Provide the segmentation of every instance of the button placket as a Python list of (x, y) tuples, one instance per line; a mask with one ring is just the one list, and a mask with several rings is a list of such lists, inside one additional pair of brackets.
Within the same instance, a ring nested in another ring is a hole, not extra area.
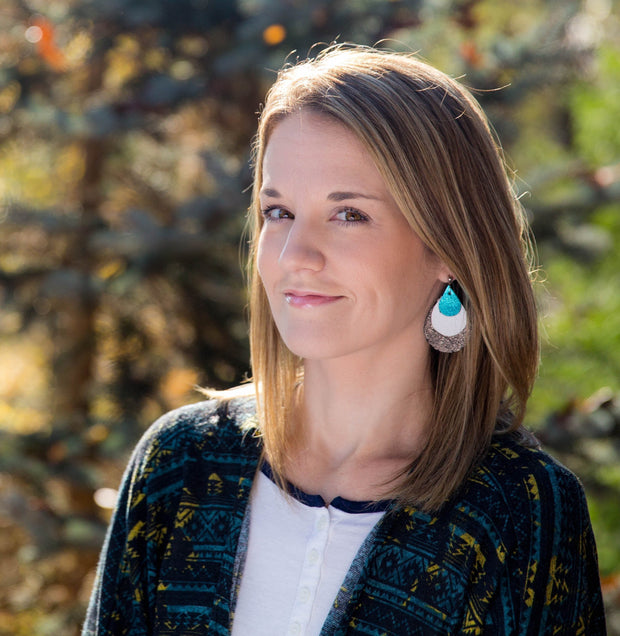
[(288, 632), (292, 636), (303, 633), (310, 619), (315, 594), (320, 580), (321, 568), (329, 536), (330, 514), (327, 508), (317, 510), (317, 516), (312, 533), (308, 541), (303, 567), (301, 574)]

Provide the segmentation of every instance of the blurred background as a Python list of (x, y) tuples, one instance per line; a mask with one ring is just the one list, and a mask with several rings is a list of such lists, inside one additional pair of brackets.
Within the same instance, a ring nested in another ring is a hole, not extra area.
[(248, 375), (242, 233), (250, 183), (249, 148), (261, 100), (283, 62), (305, 56), (315, 42), (350, 41), (415, 52), (473, 89), (501, 138), (537, 238), (543, 283), (539, 288), (544, 344), (540, 379), (531, 401), (528, 424), (537, 431), (545, 446), (581, 477), (587, 492), (598, 545), (610, 634), (620, 634), (620, 153), (620, 2), (611, 0), (313, 0), (1, 0), (0, 17), (0, 635), (78, 635), (99, 550), (128, 453), (144, 429), (165, 410), (200, 399), (195, 386), (227, 387)]

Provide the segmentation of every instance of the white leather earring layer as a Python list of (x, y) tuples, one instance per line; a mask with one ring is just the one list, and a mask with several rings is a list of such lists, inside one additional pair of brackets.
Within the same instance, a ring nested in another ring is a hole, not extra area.
[(440, 352), (453, 353), (462, 349), (465, 345), (468, 329), (467, 312), (451, 286), (452, 278), (441, 296), (427, 315), (424, 326), (424, 333), (429, 345)]

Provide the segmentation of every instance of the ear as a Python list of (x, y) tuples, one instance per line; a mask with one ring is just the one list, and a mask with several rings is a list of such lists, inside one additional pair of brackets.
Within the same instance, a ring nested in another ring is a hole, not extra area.
[(441, 263), (438, 269), (438, 278), (442, 283), (447, 284), (451, 281), (455, 279), (451, 272), (450, 268), (442, 262)]
[(445, 264), (443, 260), (426, 245), (427, 254), (429, 258), (429, 263), (433, 274), (437, 276), (437, 281), (443, 284), (447, 285), (450, 281), (455, 279), (449, 266)]

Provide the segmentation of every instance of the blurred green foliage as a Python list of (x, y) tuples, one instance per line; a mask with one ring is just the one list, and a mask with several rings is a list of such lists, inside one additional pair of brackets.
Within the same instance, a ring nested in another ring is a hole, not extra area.
[(132, 445), (145, 427), (165, 410), (198, 398), (194, 385), (222, 387), (241, 381), (249, 371), (244, 308), (246, 302), (240, 263), (245, 248), (241, 238), (250, 182), (249, 149), (260, 101), (284, 61), (306, 56), (316, 42), (349, 41), (415, 52), (472, 87), (498, 132), (538, 239), (544, 282), (539, 291), (545, 329), (541, 376), (532, 398), (529, 419), (547, 446), (580, 475), (588, 491), (598, 540), (612, 635), (620, 604), (619, 440), (620, 436), (620, 293), (618, 289), (620, 222), (620, 20), (617, 0), (529, 0), (517, 4), (480, 0), (38, 0), (4, 0), (0, 9), (0, 538), (0, 634), (76, 634), (82, 617), (113, 491)]

